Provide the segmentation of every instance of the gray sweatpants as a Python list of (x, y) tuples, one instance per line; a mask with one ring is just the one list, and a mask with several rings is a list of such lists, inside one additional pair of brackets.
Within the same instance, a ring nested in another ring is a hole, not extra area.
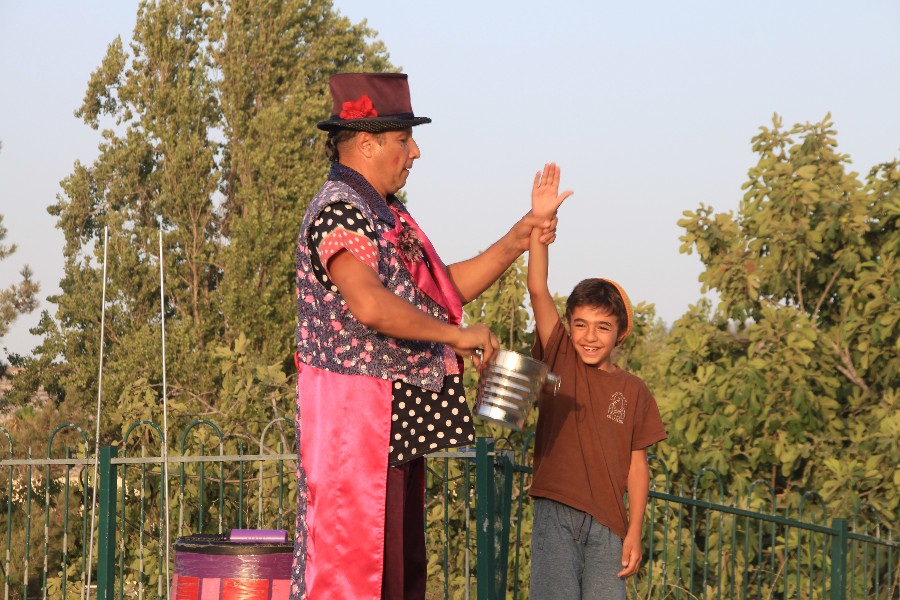
[(595, 521), (590, 515), (549, 499), (535, 498), (532, 543), (530, 586), (530, 600), (624, 600), (626, 596), (626, 580), (615, 576), (621, 569), (622, 539), (605, 526)]

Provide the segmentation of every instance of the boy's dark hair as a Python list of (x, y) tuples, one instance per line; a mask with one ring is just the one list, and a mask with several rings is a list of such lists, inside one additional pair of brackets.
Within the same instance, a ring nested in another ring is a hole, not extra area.
[(605, 310), (616, 318), (620, 336), (628, 325), (628, 316), (623, 298), (615, 286), (608, 281), (596, 278), (584, 279), (576, 285), (568, 297), (566, 304), (566, 319), (568, 320), (576, 308), (584, 306), (593, 307)]

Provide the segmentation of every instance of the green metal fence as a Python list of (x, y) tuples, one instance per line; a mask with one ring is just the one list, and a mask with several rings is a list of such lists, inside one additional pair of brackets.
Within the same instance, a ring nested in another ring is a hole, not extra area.
[[(115, 445), (101, 446), (97, 457), (85, 431), (71, 422), (57, 427), (48, 438), (45, 458), (33, 458), (29, 448), (25, 458), (16, 458), (10, 433), (0, 426), (8, 442), (7, 459), (0, 461), (0, 518), (3, 548), (1, 598), (166, 598), (172, 558), (166, 551), (178, 537), (194, 533), (219, 533), (231, 528), (263, 528), (292, 529), (295, 506), (293, 420), (282, 419), (266, 424), (252, 448), (248, 440), (227, 438), (213, 422), (201, 420), (188, 423), (178, 437), (169, 436), (179, 449), (163, 458), (161, 429), (147, 420), (133, 424)], [(164, 500), (163, 489), (168, 491), (168, 504)]]
[[(190, 421), (171, 443), (178, 449), (163, 456), (160, 428), (146, 420), (132, 425), (117, 444), (102, 447), (96, 458), (88, 436), (77, 424), (62, 424), (50, 433), (44, 457), (16, 458), (10, 433), (0, 427), (8, 442), (7, 458), (0, 462), (0, 543), (4, 543), (2, 598), (165, 598), (173, 557), (167, 552), (176, 538), (194, 533), (220, 533), (232, 528), (271, 528), (292, 530), (295, 510), (293, 422), (284, 418), (262, 426), (259, 441), (226, 436), (211, 421)], [(873, 510), (864, 503), (846, 519), (829, 516), (818, 493), (806, 493), (790, 509), (776, 505), (779, 499), (766, 482), (752, 482), (746, 498), (723, 501), (723, 479), (710, 468), (699, 472), (689, 493), (672, 491), (664, 463), (651, 457), (654, 482), (645, 522), (644, 567), (628, 584), (633, 598), (851, 598), (897, 599), (900, 595), (900, 543), (893, 541), (890, 524), (879, 523)], [(432, 455), (427, 462), (426, 510), (429, 545), (429, 598), (527, 598), (531, 505), (528, 498), (530, 437), (518, 448), (506, 448), (503, 441), (479, 437), (475, 448)]]
[[(629, 597), (645, 599), (851, 599), (900, 599), (900, 542), (893, 540), (896, 527), (881, 523), (871, 506), (862, 502), (849, 518), (830, 518), (821, 496), (813, 491), (795, 495), (785, 506), (778, 506), (778, 496), (767, 481), (751, 481), (746, 498), (725, 503), (723, 478), (712, 468), (704, 468), (696, 476), (689, 494), (672, 492), (667, 466), (656, 456), (648, 457), (653, 475), (644, 529), (644, 561), (640, 573), (629, 580)], [(518, 535), (512, 540), (514, 559), (509, 565), (508, 598), (527, 598), (527, 579), (521, 575), (527, 558), (527, 540)], [(521, 526), (530, 501), (523, 495), (515, 499), (514, 527)], [(519, 489), (527, 488), (527, 440), (520, 463), (512, 466), (520, 479)], [(501, 594), (482, 598), (503, 598)]]
[(878, 522), (877, 514), (865, 503), (857, 507), (851, 519), (829, 517), (823, 498), (814, 491), (783, 496), (779, 507), (779, 497), (768, 481), (751, 481), (745, 498), (725, 503), (723, 478), (713, 469), (703, 469), (696, 476), (689, 496), (672, 492), (665, 465), (655, 456), (652, 461), (664, 488), (652, 490), (648, 519), (647, 545), (649, 558), (644, 579), (638, 579), (638, 587), (650, 597), (714, 598), (898, 598), (900, 545), (891, 539), (892, 531)]

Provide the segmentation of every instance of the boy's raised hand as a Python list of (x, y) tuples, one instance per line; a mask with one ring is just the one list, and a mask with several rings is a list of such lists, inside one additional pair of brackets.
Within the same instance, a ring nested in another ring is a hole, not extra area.
[(565, 191), (560, 194), (558, 190), (560, 178), (560, 168), (554, 163), (548, 163), (544, 165), (543, 172), (539, 171), (536, 173), (532, 192), (532, 214), (538, 217), (545, 218), (553, 217), (564, 200), (574, 193), (570, 191)]

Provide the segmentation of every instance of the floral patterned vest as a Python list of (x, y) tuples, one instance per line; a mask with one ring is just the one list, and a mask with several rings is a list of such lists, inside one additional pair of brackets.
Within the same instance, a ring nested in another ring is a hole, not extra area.
[[(390, 380), (400, 380), (436, 392), (441, 390), (445, 373), (442, 344), (387, 337), (358, 322), (351, 314), (342, 296), (322, 285), (314, 274), (308, 241), (308, 229), (327, 204), (348, 203), (361, 212), (377, 235), (379, 248), (378, 275), (385, 288), (405, 299), (422, 311), (448, 323), (448, 310), (417, 287), (395, 244), (386, 239), (397, 225), (395, 217), (387, 203), (358, 172), (338, 163), (333, 163), (329, 178), (308, 206), (300, 231), (297, 250), (297, 310), (298, 322), (296, 341), (299, 362), (321, 369), (348, 375), (363, 375)], [(393, 195), (387, 201), (401, 213), (409, 214)]]

